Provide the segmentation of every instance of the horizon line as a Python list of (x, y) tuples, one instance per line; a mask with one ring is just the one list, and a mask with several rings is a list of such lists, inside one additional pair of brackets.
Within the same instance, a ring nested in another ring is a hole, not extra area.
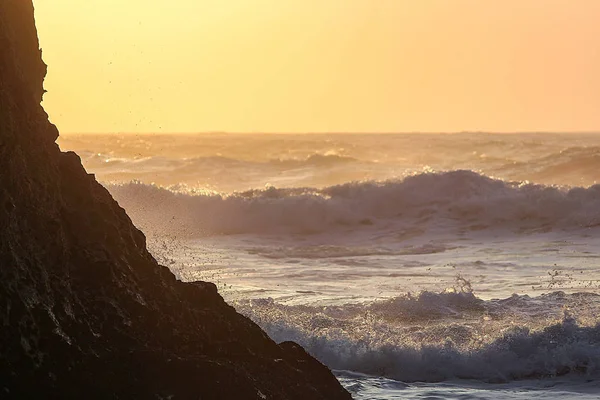
[(600, 134), (600, 129), (598, 130), (562, 131), (538, 130), (516, 131), (493, 131), (475, 130), (453, 131), (442, 131), (438, 132), (434, 131), (360, 131), (291, 131), (225, 131), (217, 130), (195, 131), (186, 131), (182, 132), (174, 131), (146, 131), (140, 132), (112, 131), (101, 132), (83, 131), (60, 132), (60, 135), (159, 135), (163, 134), (172, 135), (253, 135), (261, 134), (272, 135), (379, 135), (403, 135), (418, 134), (431, 135), (440, 134), (444, 135), (475, 134), (510, 135), (521, 134)]

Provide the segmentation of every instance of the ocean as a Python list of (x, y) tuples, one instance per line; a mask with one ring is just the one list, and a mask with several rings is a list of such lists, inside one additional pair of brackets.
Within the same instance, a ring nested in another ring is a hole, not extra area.
[(600, 399), (600, 184), (600, 134), (492, 133), (418, 134), (216, 134), (70, 134), (59, 138), (61, 149), (77, 151), (87, 170), (98, 178), (147, 236), (150, 251), (182, 281), (205, 280), (214, 282), (228, 303), (260, 325), (275, 341), (295, 340), (331, 369), (356, 399)]

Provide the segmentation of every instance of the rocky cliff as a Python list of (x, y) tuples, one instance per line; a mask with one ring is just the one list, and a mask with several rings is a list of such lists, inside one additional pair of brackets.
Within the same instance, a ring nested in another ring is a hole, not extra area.
[(158, 265), (146, 249), (144, 235), (134, 227), (125, 212), (82, 166), (76, 153), (62, 153), (55, 143), (58, 133), (41, 106), (46, 67), (41, 58), (31, 0), (0, 0), (0, 398), (251, 399), (350, 399), (329, 370), (292, 343), (275, 344), (254, 324), (225, 303), (211, 283), (184, 283), (177, 281), (167, 268)]

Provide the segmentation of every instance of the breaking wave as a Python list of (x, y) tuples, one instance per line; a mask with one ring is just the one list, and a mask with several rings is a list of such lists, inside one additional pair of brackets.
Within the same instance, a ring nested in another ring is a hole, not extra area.
[[(586, 322), (594, 321), (598, 296), (590, 294), (568, 295), (558, 292), (534, 298), (514, 295), (509, 299), (486, 301), (479, 299), (469, 292), (424, 293), (416, 296), (409, 295), (371, 304), (351, 304), (343, 306), (285, 306), (270, 299), (242, 301), (236, 308), (259, 324), (276, 341), (294, 340), (331, 368), (393, 379), (405, 382), (435, 382), (452, 379), (471, 379), (495, 383), (534, 378), (569, 376), (596, 378), (600, 375), (600, 325)], [(564, 309), (577, 306), (584, 308), (580, 321)], [(592, 304), (591, 309), (581, 304)]]
[(174, 187), (168, 189), (136, 182), (108, 185), (109, 190), (121, 205), (127, 210), (138, 225), (148, 232), (158, 229), (163, 231), (176, 230), (181, 234), (194, 235), (284, 233), (318, 233), (337, 229), (407, 228), (429, 230), (440, 228), (457, 228), (463, 230), (510, 229), (514, 232), (593, 227), (600, 224), (600, 184), (586, 188), (564, 188), (523, 183), (512, 183), (487, 177), (467, 170), (440, 173), (423, 173), (407, 177), (401, 180), (356, 182), (319, 189), (309, 188), (280, 189), (273, 187), (229, 194), (191, 190)]

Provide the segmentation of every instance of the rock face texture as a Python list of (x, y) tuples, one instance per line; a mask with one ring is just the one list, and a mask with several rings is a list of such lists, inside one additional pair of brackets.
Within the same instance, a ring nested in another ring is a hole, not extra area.
[(134, 227), (126, 214), (92, 175), (87, 174), (75, 153), (61, 153), (55, 142), (58, 133), (41, 106), (46, 67), (41, 58), (31, 0), (0, 0), (0, 398), (199, 399), (350, 399), (349, 395), (339, 384), (329, 370), (292, 343), (276, 344), (257, 326), (225, 303), (211, 283), (184, 283), (177, 281), (167, 268), (158, 265), (146, 249), (144, 235)]

